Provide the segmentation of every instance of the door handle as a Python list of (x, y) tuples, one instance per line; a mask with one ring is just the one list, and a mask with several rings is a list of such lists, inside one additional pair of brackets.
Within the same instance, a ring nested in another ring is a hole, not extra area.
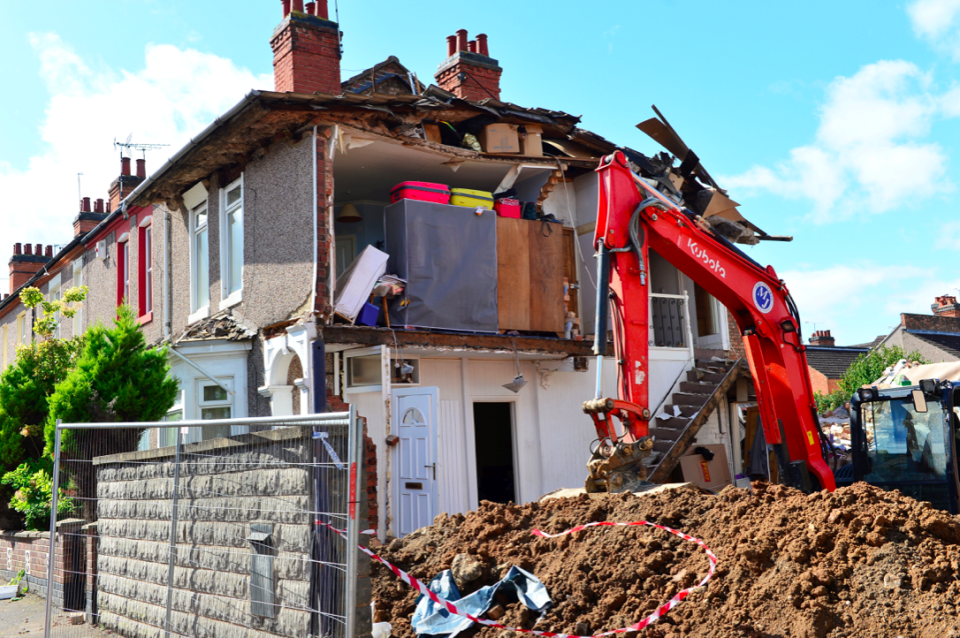
[(426, 468), (431, 468), (432, 470), (433, 480), (436, 480), (436, 463), (431, 464), (423, 466)]

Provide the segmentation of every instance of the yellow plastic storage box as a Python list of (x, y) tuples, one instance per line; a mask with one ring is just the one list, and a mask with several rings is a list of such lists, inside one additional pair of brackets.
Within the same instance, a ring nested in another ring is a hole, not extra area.
[(492, 210), (494, 202), (493, 193), (485, 191), (474, 190), (458, 188), (452, 188), (450, 203), (451, 205), (468, 207), (473, 208), (483, 208)]

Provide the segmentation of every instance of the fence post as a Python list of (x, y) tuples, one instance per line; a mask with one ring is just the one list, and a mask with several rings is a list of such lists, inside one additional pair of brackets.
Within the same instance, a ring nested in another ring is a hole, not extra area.
[(355, 405), (351, 404), (349, 414), (349, 466), (348, 509), (346, 560), (346, 588), (345, 633), (346, 638), (356, 638), (357, 575), (358, 571), (358, 555), (361, 495), (361, 478), (367, 475), (362, 465), (364, 461), (363, 448), (363, 437)]
[(56, 553), (55, 541), (56, 533), (58, 499), (61, 441), (61, 420), (56, 420), (53, 478), (52, 476), (52, 494), (50, 524), (50, 537), (48, 555), (48, 570), (44, 633), (44, 638), (49, 638), (51, 629), (52, 617), (52, 604), (54, 589), (54, 568)]
[(175, 461), (173, 487), (170, 544), (170, 550), (168, 562), (168, 583), (164, 632), (165, 638), (170, 638), (172, 607), (173, 584), (176, 561), (176, 536), (179, 477), (182, 433), (179, 425), (176, 429)]

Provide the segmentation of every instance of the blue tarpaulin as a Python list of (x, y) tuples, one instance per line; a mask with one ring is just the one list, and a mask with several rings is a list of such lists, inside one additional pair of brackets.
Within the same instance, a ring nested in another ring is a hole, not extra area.
[[(483, 588), (461, 599), (460, 594), (451, 571), (445, 570), (432, 579), (428, 587), (442, 599), (455, 603), (458, 609), (477, 617), (487, 612), (491, 605), (494, 595), (499, 591), (516, 596), (522, 603), (535, 612), (543, 613), (552, 603), (549, 594), (540, 580), (533, 575), (513, 565), (498, 583)], [(467, 618), (455, 615), (435, 603), (426, 596), (422, 595), (418, 598), (416, 609), (411, 622), (415, 632), (422, 636), (442, 636), (453, 638), (462, 631), (470, 627), (474, 623)]]

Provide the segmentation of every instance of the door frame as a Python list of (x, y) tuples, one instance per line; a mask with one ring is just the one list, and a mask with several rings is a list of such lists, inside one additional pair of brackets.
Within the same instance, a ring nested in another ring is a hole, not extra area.
[(471, 484), (470, 502), (473, 509), (479, 508), (479, 491), (477, 479), (476, 446), (475, 441), (477, 428), (474, 412), (474, 403), (510, 403), (511, 432), (513, 455), (512, 462), (514, 474), (514, 502), (518, 504), (522, 502), (521, 481), (519, 462), (519, 438), (518, 411), (519, 396), (509, 396), (486, 395), (468, 397), (471, 425), (469, 434), (471, 438), (468, 445), (468, 452), (470, 456), (468, 467), (473, 474)]
[[(439, 404), (439, 388), (435, 386), (416, 386), (391, 388), (391, 430), (390, 434), (399, 436), (399, 424), (401, 416), (399, 412), (399, 397), (413, 395), (430, 395), (430, 407), (431, 413), (428, 417), (430, 432), (428, 437), (430, 458), (437, 465)], [(400, 532), (399, 525), (401, 504), (400, 495), (400, 482), (397, 474), (399, 469), (398, 454), (398, 449), (396, 445), (389, 448), (389, 467), (390, 497), (393, 501), (391, 526), (393, 534), (399, 538)], [(439, 479), (435, 478), (433, 482), (433, 489), (430, 497), (432, 514), (431, 521), (439, 513)]]

